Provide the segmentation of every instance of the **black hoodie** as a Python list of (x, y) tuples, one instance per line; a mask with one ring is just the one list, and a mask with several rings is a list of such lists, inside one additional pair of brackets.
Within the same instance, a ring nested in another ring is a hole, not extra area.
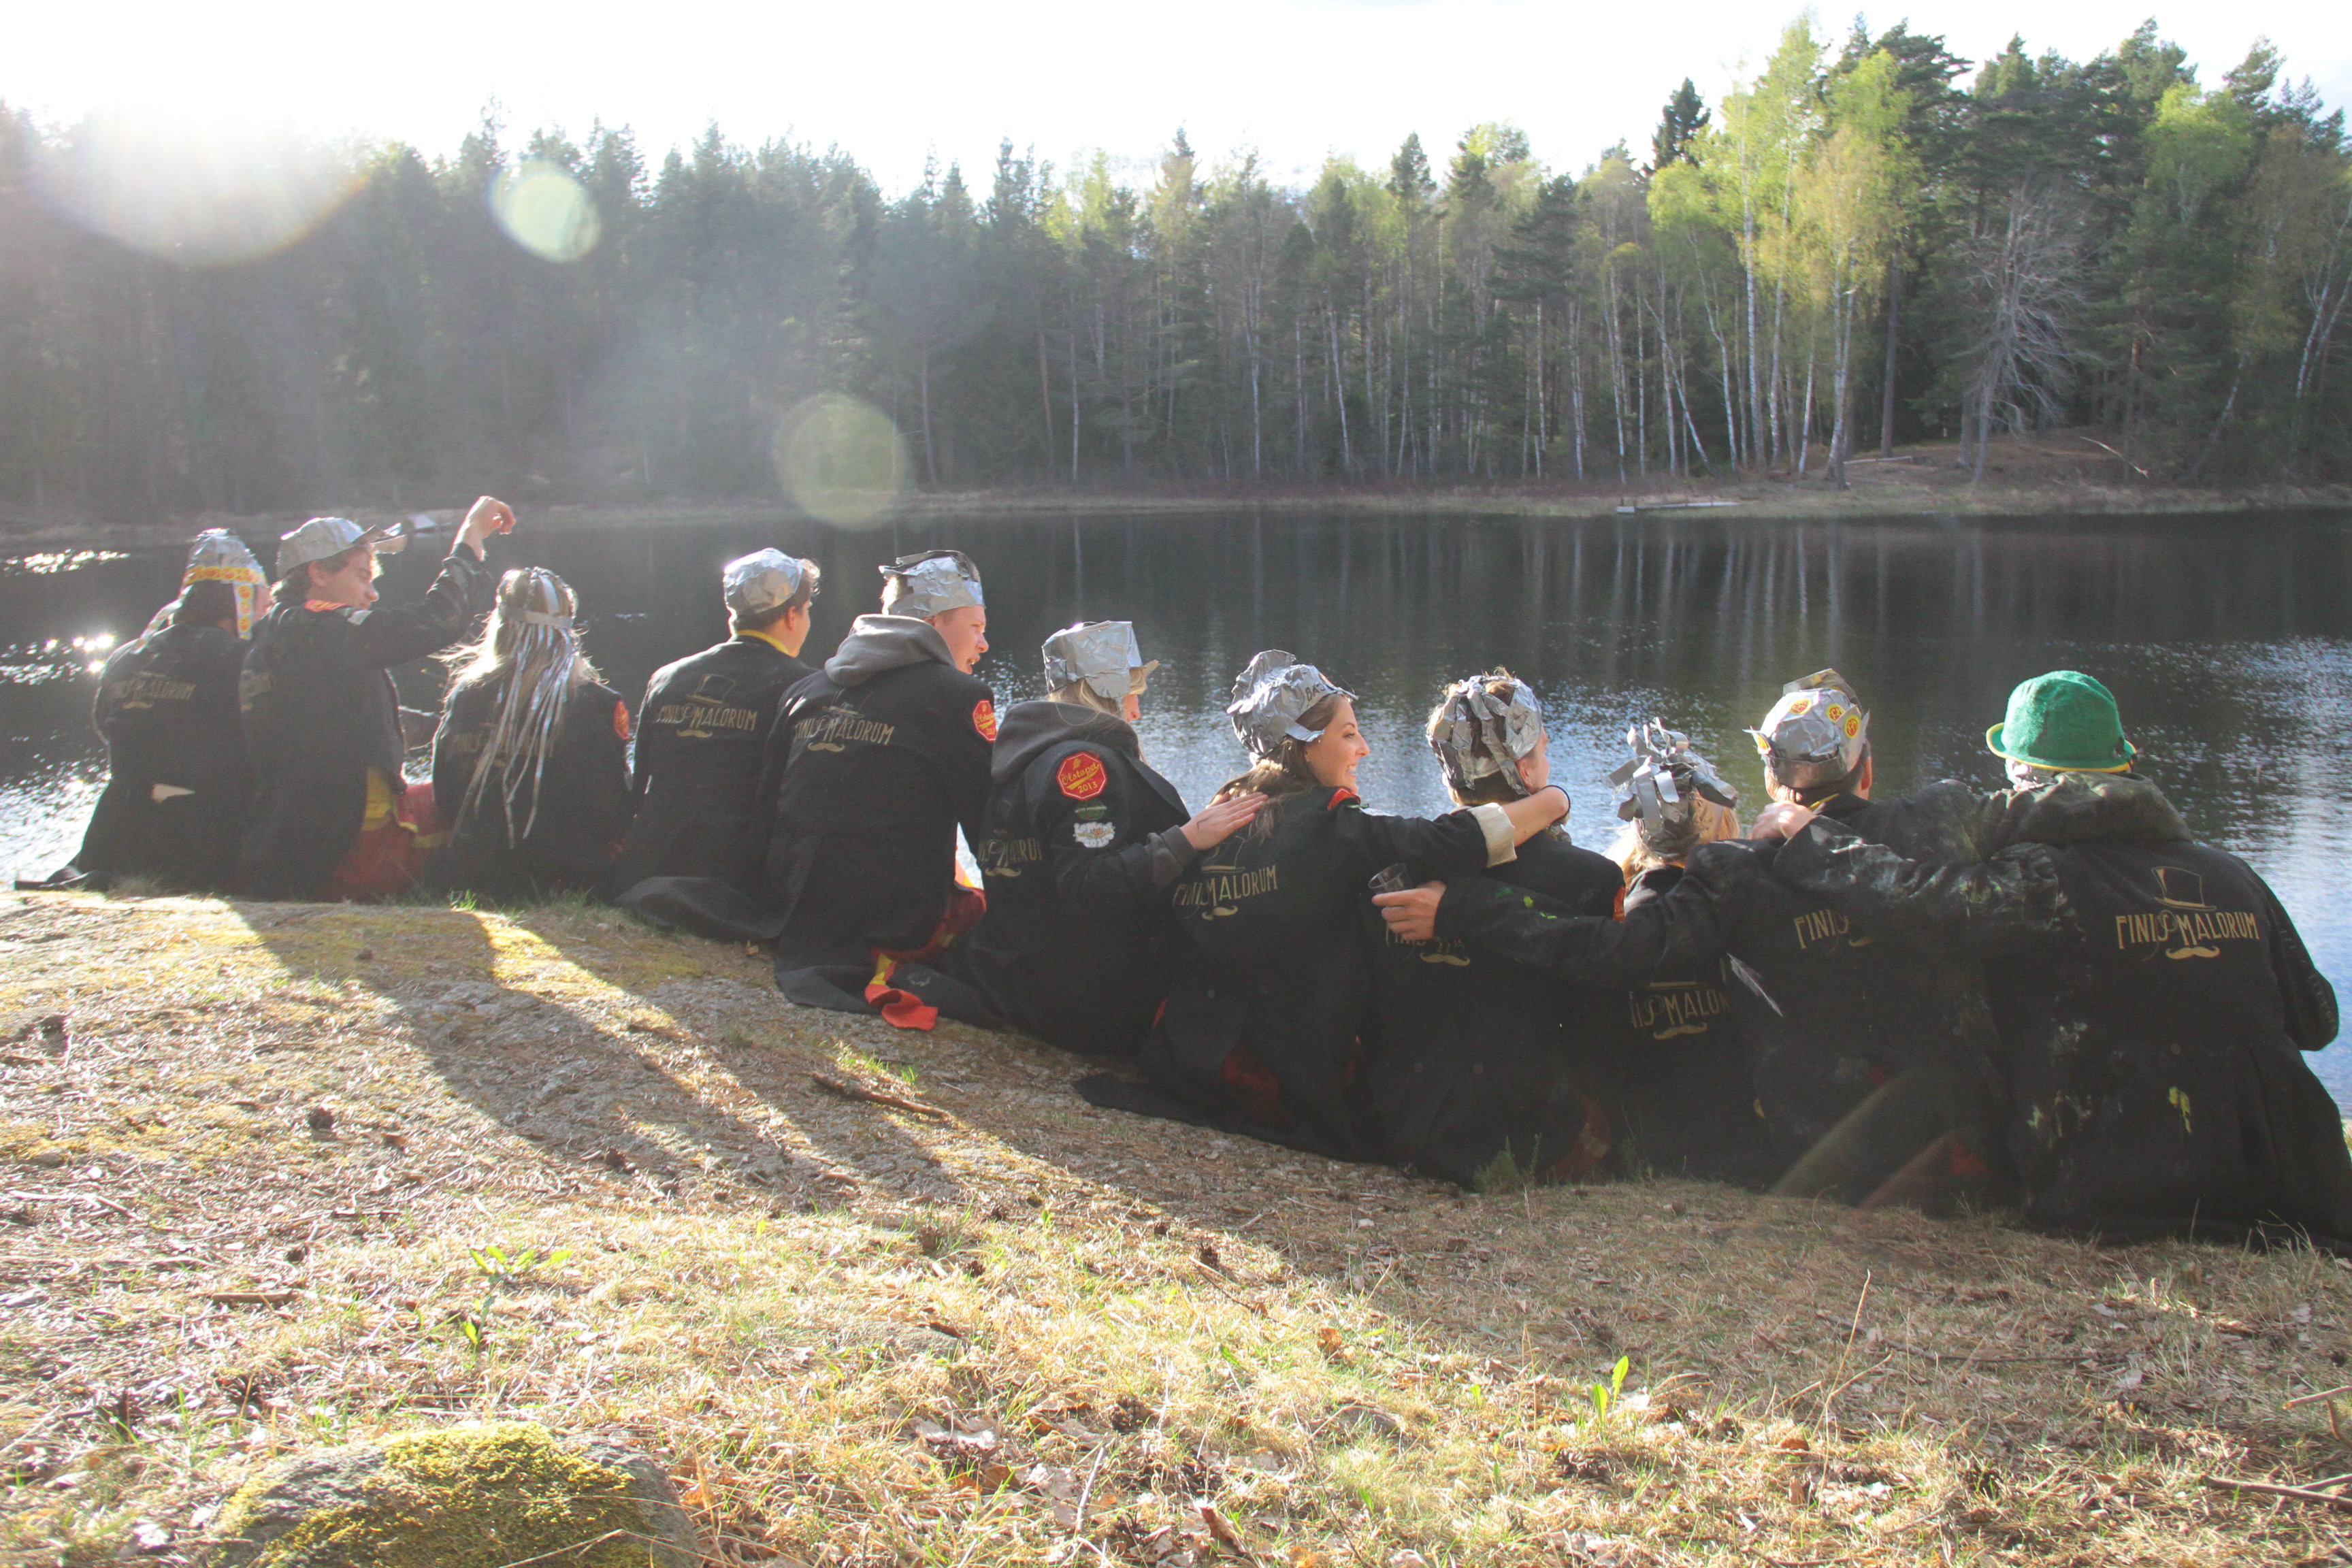
[(798, 960), (857, 959), (872, 949), (908, 954), (929, 944), (943, 918), (954, 874), (957, 827), (975, 845), (982, 842), (996, 720), (988, 685), (957, 668), (939, 631), (922, 619), (883, 615), (861, 616), (825, 668), (788, 690), (770, 737), (760, 794), (770, 813), (763, 896), (782, 920), (777, 952), (780, 970)]
[(2179, 815), (2145, 781), (2067, 773), (2043, 789), (2014, 792), (2022, 843), (1979, 867), (1940, 865), (1868, 843), (1833, 820), (1818, 820), (1780, 850), (1774, 871), (1792, 887), (1896, 942), (1989, 957), (2009, 1100), (2007, 1140), (2030, 1223), (2119, 1238), (2161, 1232), (2227, 1239), (2298, 1230), (2341, 1248), (2352, 1240), (2352, 1169), (2336, 1106), (2301, 1058), (2336, 1037), (2336, 1000), (2273, 893), (2242, 860), (2191, 841)]
[(127, 645), (106, 662), (94, 708), (95, 723), (107, 742), (110, 774), (75, 861), (79, 870), (101, 877), (144, 876), (175, 888), (218, 889), (226, 884), (236, 865), (250, 781), (236, 706), (239, 674), (247, 646), (234, 634), (211, 624), (173, 625)]
[(1166, 890), (1198, 856), (1179, 830), (1190, 815), (1175, 788), (1141, 761), (1135, 731), (1119, 718), (1074, 704), (1032, 700), (1006, 710), (995, 745), (985, 836), (973, 846), (984, 876), (987, 909), (982, 920), (937, 965), (971, 984), (1004, 1019), (1042, 1039), (1075, 1051), (1130, 1056), (1140, 1048), (1167, 990), (1175, 931)]

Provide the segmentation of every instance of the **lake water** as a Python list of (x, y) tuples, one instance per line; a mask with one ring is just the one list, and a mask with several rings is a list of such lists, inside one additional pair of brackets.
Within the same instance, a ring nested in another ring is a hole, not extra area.
[[(1444, 804), (1420, 725), (1444, 681), (1504, 663), (1539, 691), (1551, 726), (1555, 776), (1572, 793), (1578, 842), (1603, 847), (1615, 830), (1604, 774), (1620, 762), (1627, 722), (1654, 714), (1687, 731), (1741, 790), (1744, 817), (1762, 804), (1760, 770), (1745, 734), (1790, 679), (1835, 664), (1871, 708), (1879, 792), (1901, 792), (1947, 775), (1999, 785), (1981, 739), (2016, 680), (2054, 667), (2089, 670), (2116, 691), (2133, 740), (2200, 837), (2245, 856), (2275, 887), (2330, 978), (2352, 980), (2352, 910), (2340, 894), (2352, 842), (2352, 516), (1954, 523), (1916, 519), (1789, 524), (1667, 513), (1592, 521), (1402, 519), (1106, 518), (1078, 525), (984, 520), (850, 534), (800, 522), (677, 523), (636, 533), (590, 528), (524, 531), (500, 545), (508, 562), (551, 565), (581, 591), (587, 647), (612, 683), (634, 697), (652, 668), (723, 635), (716, 570), (727, 557), (770, 543), (820, 561), (825, 575), (810, 649), (827, 650), (877, 592), (874, 564), (901, 549), (950, 544), (971, 552), (986, 574), (993, 647), (982, 668), (1004, 703), (1042, 694), (1036, 645), (1076, 618), (1132, 618), (1148, 658), (1160, 660), (1139, 730), (1150, 760), (1196, 802), (1245, 761), (1221, 712), (1233, 676), (1259, 647), (1286, 647), (1356, 690), (1373, 755), (1360, 775), (1374, 807), (1428, 814)], [(93, 682), (74, 639), (133, 634), (176, 586), (177, 550), (104, 558), (62, 552), (0, 563), (0, 868), (41, 874), (69, 858), (100, 783), (104, 755), (87, 721)], [(420, 589), (440, 549), (422, 547), (394, 561), (384, 589), (394, 599)], [(2339, 1101), (2352, 1103), (2352, 1048), (2336, 1047), (2318, 1060)], [(430, 706), (438, 685), (421, 666), (402, 676), (406, 700)]]

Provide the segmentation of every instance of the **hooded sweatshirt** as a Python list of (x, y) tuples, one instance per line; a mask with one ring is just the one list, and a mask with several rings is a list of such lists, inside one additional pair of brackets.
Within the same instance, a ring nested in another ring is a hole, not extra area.
[(2301, 1232), (2340, 1250), (2352, 1241), (2352, 1169), (2336, 1106), (2301, 1057), (2335, 1038), (2336, 1001), (2270, 889), (2238, 858), (2191, 841), (2186, 824), (2153, 785), (2137, 779), (2068, 773), (2043, 788), (2011, 793), (2011, 817), (2022, 842), (1981, 867), (1941, 865), (1868, 843), (1836, 821), (1817, 819), (1780, 851), (1775, 875), (1894, 942), (1988, 957), (2008, 1103), (2006, 1135), (2029, 1223), (2119, 1238), (2169, 1233), (2225, 1240)]
[(823, 670), (792, 687), (770, 736), (760, 791), (770, 826), (764, 862), (764, 898), (782, 920), (776, 954), (780, 970), (809, 962), (860, 962), (872, 951), (906, 954), (926, 947), (941, 923), (954, 875), (956, 830), (961, 826), (971, 844), (982, 843), (996, 718), (989, 686), (955, 668), (945, 641), (926, 620), (875, 614), (862, 616)]
[(237, 715), (237, 679), (247, 646), (233, 633), (210, 624), (169, 625), (121, 647), (105, 664), (94, 708), (94, 721), (108, 747), (109, 775), (75, 862), (79, 870), (102, 878), (139, 875), (172, 887), (214, 889), (225, 886), (236, 865), (250, 781)]
[(978, 925), (939, 964), (975, 986), (1002, 1017), (1039, 1038), (1077, 1052), (1131, 1056), (1140, 1048), (1167, 990), (1176, 929), (1167, 890), (1198, 856), (1180, 830), (1190, 814), (1175, 788), (1142, 762), (1135, 731), (1123, 720), (1081, 705), (1031, 700), (1006, 710), (995, 746), (985, 835), (974, 847), (983, 875), (988, 909)]

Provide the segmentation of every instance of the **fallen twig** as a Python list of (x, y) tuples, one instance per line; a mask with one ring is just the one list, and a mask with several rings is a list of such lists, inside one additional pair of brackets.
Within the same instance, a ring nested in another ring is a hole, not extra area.
[(204, 1292), (205, 1300), (219, 1305), (252, 1305), (273, 1306), (283, 1305), (294, 1300), (298, 1293), (290, 1289)]
[(2352, 1385), (2340, 1385), (2326, 1390), (2287, 1399), (2284, 1404), (2284, 1409), (2293, 1409), (2313, 1403), (2317, 1403), (2352, 1393)]
[(2352, 1512), (2352, 1497), (2305, 1488), (2240, 1478), (2224, 1477), (2208, 1474), (2200, 1477), (2200, 1483), (2211, 1489), (2253, 1492), (2321, 1504), (2339, 1511)]
[(942, 1122), (952, 1120), (949, 1113), (936, 1107), (814, 1071), (808, 1075), (819, 1089), (843, 1099), (871, 1103)]

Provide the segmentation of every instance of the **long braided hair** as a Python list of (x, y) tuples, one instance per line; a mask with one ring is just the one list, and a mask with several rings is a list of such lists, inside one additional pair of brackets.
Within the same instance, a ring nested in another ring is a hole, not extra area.
[[(509, 571), (500, 582), (494, 608), (479, 640), (452, 656), (459, 664), (447, 697), (453, 705), (460, 694), (488, 683), (499, 683), (494, 714), (457, 816), (461, 823), (478, 810), (483, 795), (496, 784), (510, 845), (529, 834), (535, 822), (544, 766), (560, 731), (572, 687), (599, 679), (596, 670), (578, 647), (574, 621), (577, 596), (566, 583), (545, 568), (532, 567)], [(530, 789), (529, 806), (519, 832), (514, 822), (518, 800), (527, 782)]]

